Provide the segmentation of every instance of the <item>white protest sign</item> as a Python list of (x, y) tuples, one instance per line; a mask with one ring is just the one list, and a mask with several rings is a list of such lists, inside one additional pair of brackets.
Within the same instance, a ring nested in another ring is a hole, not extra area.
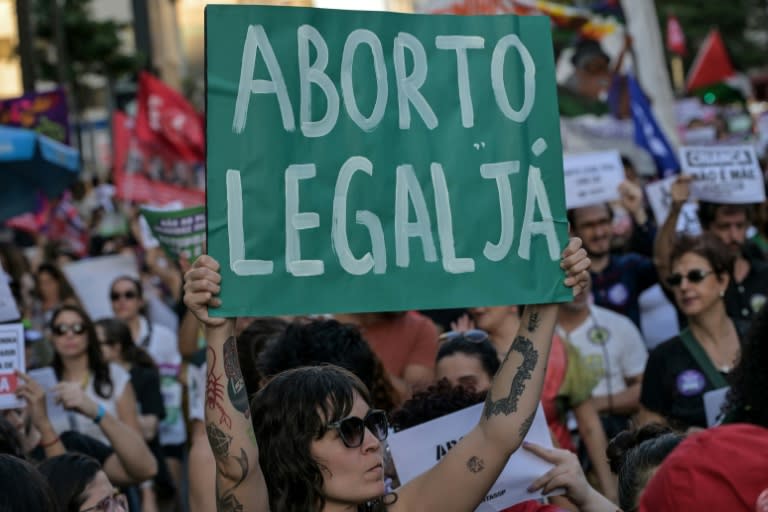
[(127, 275), (134, 277), (138, 277), (136, 261), (134, 255), (124, 254), (85, 259), (67, 264), (62, 269), (73, 286), (84, 307), (93, 320), (105, 317), (112, 317), (113, 313), (109, 299), (110, 284), (118, 277)]
[[(677, 176), (670, 176), (672, 177), (650, 183), (645, 186), (645, 192), (658, 225), (661, 226), (669, 215), (672, 200), (671, 197), (671, 187)], [(700, 234), (702, 231), (698, 218), (698, 204), (689, 201), (683, 205), (677, 222), (676, 229), (677, 232), (686, 233), (694, 236)]]
[(719, 421), (723, 406), (726, 402), (727, 394), (731, 387), (724, 387), (704, 393), (703, 398), (707, 422), (707, 426), (710, 427), (717, 425)]
[(695, 145), (697, 144), (714, 143), (717, 137), (716, 128), (713, 126), (702, 126), (695, 128), (689, 128), (684, 131), (683, 137), (686, 144)]
[(64, 423), (57, 418), (63, 417), (67, 417), (68, 414), (61, 403), (56, 400), (52, 389), (57, 385), (58, 380), (52, 367), (43, 367), (28, 371), (28, 376), (39, 384), (43, 389), (46, 395), (46, 409), (47, 415), (52, 424), (57, 424)]
[(21, 316), (19, 312), (14, 298), (9, 285), (10, 277), (0, 265), (0, 322), (10, 321), (19, 319)]
[(564, 175), (566, 198), (566, 207), (569, 209), (609, 202), (619, 199), (619, 186), (625, 179), (624, 170), (619, 153), (615, 151), (576, 154), (564, 154)]
[[(400, 482), (404, 484), (430, 469), (465, 435), (475, 427), (482, 413), (483, 403), (473, 406), (391, 435), (388, 442)], [(498, 479), (489, 491), (479, 510), (490, 505), (493, 510), (502, 510), (516, 503), (540, 497), (527, 491), (527, 487), (536, 479), (551, 469), (552, 465), (523, 449), (518, 449), (510, 458)], [(539, 405), (532, 425), (525, 440), (551, 449), (552, 445), (542, 407)]]
[(24, 406), (24, 401), (17, 398), (16, 393), (18, 381), (15, 371), (25, 372), (25, 344), (23, 323), (0, 325), (0, 409), (18, 408)]
[(763, 176), (753, 145), (734, 145), (732, 146), (681, 146), (679, 155), (683, 173), (693, 176), (691, 187), (692, 196), (700, 200), (717, 203), (730, 204), (741, 204), (760, 203), (765, 201), (765, 193)]

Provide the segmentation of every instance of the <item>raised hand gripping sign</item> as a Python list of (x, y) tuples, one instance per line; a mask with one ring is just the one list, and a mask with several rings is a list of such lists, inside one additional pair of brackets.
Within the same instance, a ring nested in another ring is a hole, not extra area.
[(561, 148), (549, 19), (541, 17), (491, 16), (464, 17), (412, 15), (279, 7), (210, 5), (206, 7), (207, 161), (207, 206), (208, 252), (222, 264), (222, 306), (214, 314), (228, 316), (400, 310), (488, 304), (526, 304), (569, 300), (570, 292), (563, 286), (559, 258), (567, 237)]

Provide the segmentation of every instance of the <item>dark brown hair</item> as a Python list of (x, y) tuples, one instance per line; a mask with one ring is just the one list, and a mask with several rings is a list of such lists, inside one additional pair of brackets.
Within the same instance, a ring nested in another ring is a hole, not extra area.
[[(252, 425), (259, 448), (259, 464), (265, 470), (264, 475), (268, 491), (270, 510), (285, 512), (319, 512), (325, 505), (323, 486), (324, 480), (321, 467), (313, 458), (310, 451), (311, 442), (321, 438), (327, 430), (326, 425), (344, 418), (350, 414), (357, 394), (368, 404), (372, 403), (368, 391), (360, 379), (345, 369), (331, 365), (302, 367), (282, 372), (269, 381), (253, 398), (251, 404)], [(378, 497), (372, 497), (372, 502), (358, 505), (358, 510), (375, 512), (387, 510)]]
[[(64, 312), (71, 312), (76, 313), (80, 317), (85, 329), (85, 334), (87, 342), (87, 349), (88, 367), (93, 375), (94, 392), (103, 398), (107, 399), (111, 397), (113, 390), (113, 384), (111, 378), (108, 364), (104, 361), (93, 322), (89, 316), (82, 308), (72, 305), (63, 305), (56, 310), (51, 317), (50, 325), (51, 329), (56, 323), (57, 318)], [(58, 379), (61, 380), (63, 373), (63, 362), (58, 352), (54, 350), (54, 354), (52, 365)]]
[(707, 260), (716, 274), (720, 276), (725, 273), (732, 275), (733, 271), (734, 259), (730, 252), (723, 242), (715, 235), (705, 233), (699, 236), (681, 235), (675, 240), (671, 250), (669, 260), (670, 266), (680, 259), (685, 253), (693, 253)]

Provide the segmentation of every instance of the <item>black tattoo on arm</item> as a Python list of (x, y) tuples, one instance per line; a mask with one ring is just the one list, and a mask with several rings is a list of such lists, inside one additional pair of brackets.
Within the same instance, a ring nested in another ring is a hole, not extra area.
[(481, 472), (484, 468), (484, 461), (480, 457), (472, 456), (466, 463), (468, 470), (473, 473), (477, 473)]
[(532, 311), (528, 319), (527, 330), (531, 333), (535, 333), (541, 322), (538, 311)]
[(526, 381), (530, 380), (533, 371), (537, 365), (539, 355), (530, 339), (517, 335), (502, 364), (502, 369), (507, 362), (512, 352), (518, 352), (523, 356), (523, 360), (517, 370), (511, 384), (509, 394), (505, 397), (498, 400), (493, 400), (491, 390), (487, 394), (484, 409), (484, 414), (487, 419), (495, 415), (503, 415), (507, 416), (517, 411), (518, 402), (520, 397), (524, 392)]
[(237, 498), (234, 493), (237, 488), (241, 485), (246, 478), (249, 472), (249, 465), (247, 455), (241, 447), (240, 456), (233, 456), (240, 466), (241, 472), (241, 477), (232, 487), (221, 493), (217, 479), (216, 491), (217, 493), (217, 512), (243, 512), (244, 510), (242, 503)]
[(223, 361), (225, 372), (227, 379), (227, 393), (234, 408), (244, 414), (249, 419), (250, 413), (248, 401), (248, 394), (239, 364), (236, 339), (233, 335), (226, 340), (223, 346)]
[(223, 459), (229, 456), (229, 451), (232, 439), (232, 436), (224, 432), (213, 423), (207, 423), (206, 428), (207, 436), (214, 455), (217, 459)]
[(519, 431), (519, 436), (524, 439), (530, 429), (534, 420), (536, 413), (535, 409), (534, 411), (521, 425)]

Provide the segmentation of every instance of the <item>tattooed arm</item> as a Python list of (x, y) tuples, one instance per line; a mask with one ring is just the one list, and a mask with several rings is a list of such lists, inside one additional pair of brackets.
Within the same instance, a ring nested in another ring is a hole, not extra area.
[[(557, 315), (558, 304), (526, 306), (517, 335), (496, 376), (488, 393), (479, 424), (456, 444), (435, 467), (398, 490), (399, 500), (388, 509), (392, 512), (416, 511), (443, 512), (472, 510), (478, 506), (500, 474), (509, 457), (521, 444), (531, 424), (540, 398), (550, 346)], [(579, 239), (573, 239), (563, 254), (562, 266), (567, 274), (565, 284), (572, 287), (575, 294), (582, 292), (588, 276), (589, 261)]]
[(214, 296), (219, 292), (220, 277), (218, 273), (219, 265), (211, 258), (205, 255), (197, 259), (192, 268), (185, 276), (185, 304), (205, 326), (207, 346), (207, 369), (205, 411), (206, 432), (216, 461), (216, 500), (218, 512), (268, 512), (268, 498), (266, 484), (258, 461), (258, 447), (253, 433), (247, 394), (237, 355), (233, 319), (208, 317), (208, 306), (216, 307), (220, 305), (220, 300)]

